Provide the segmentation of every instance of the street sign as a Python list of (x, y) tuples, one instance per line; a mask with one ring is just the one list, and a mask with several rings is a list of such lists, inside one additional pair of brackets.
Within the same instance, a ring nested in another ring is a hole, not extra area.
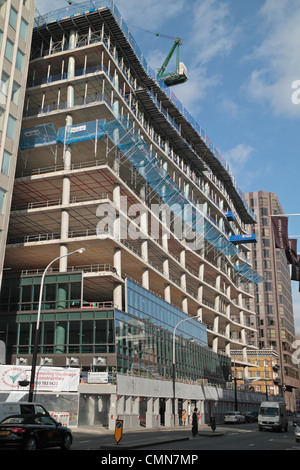
[(122, 437), (123, 427), (123, 420), (118, 420), (117, 418), (115, 426), (115, 437), (117, 444), (118, 444)]

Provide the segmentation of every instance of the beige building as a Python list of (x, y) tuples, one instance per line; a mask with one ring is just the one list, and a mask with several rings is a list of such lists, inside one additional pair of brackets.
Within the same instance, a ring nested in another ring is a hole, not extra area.
[(257, 237), (257, 243), (252, 250), (252, 260), (254, 268), (263, 275), (266, 280), (264, 283), (257, 285), (254, 302), (257, 317), (258, 345), (259, 349), (268, 348), (273, 348), (279, 353), (280, 377), (280, 384), (285, 392), (285, 398), (288, 409), (294, 410), (292, 390), (299, 387), (298, 369), (292, 361), (293, 350), (292, 345), (295, 339), (294, 317), (290, 275), (290, 270), (284, 250), (275, 249), (271, 223), (271, 215), (284, 214), (283, 210), (276, 194), (263, 191), (249, 193), (245, 195), (247, 202), (257, 215), (258, 223), (253, 229)]
[[(236, 379), (238, 389), (245, 389), (252, 391), (263, 393), (266, 395), (266, 399), (269, 399), (269, 395), (273, 395), (277, 396), (281, 394), (280, 377), (279, 354), (273, 349), (262, 349), (255, 351), (248, 351), (248, 360), (251, 365), (246, 368), (232, 366), (232, 374)], [(236, 351), (231, 353), (237, 363), (240, 355), (239, 351)]]
[(9, 218), (17, 155), (23, 108), (31, 41), (35, 4), (35, 0), (0, 0), (0, 286), (2, 281), (2, 271)]

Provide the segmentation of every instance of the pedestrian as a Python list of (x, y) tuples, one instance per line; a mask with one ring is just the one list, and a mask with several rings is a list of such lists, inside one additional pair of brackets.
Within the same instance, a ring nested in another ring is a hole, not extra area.
[(183, 426), (187, 425), (186, 424), (187, 417), (187, 413), (185, 409), (183, 409), (182, 414), (182, 418)]
[(196, 437), (198, 434), (198, 412), (197, 408), (195, 408), (192, 415), (192, 433), (193, 437)]

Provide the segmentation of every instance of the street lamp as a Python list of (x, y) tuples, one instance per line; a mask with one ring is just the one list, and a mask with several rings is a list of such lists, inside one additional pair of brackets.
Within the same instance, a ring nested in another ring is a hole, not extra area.
[(174, 423), (174, 427), (175, 425), (175, 399), (176, 395), (175, 391), (176, 383), (176, 374), (175, 355), (175, 335), (177, 327), (182, 323), (186, 321), (194, 320), (195, 319), (199, 320), (200, 318), (200, 316), (196, 316), (194, 317), (190, 317), (179, 321), (175, 326), (173, 332), (173, 374), (172, 372), (173, 378), (173, 399), (172, 408)]
[(29, 396), (28, 401), (31, 402), (33, 401), (34, 389), (35, 372), (36, 368), (37, 356), (39, 339), (40, 327), (40, 320), (43, 291), (44, 281), (46, 273), (49, 268), (53, 263), (62, 258), (77, 253), (83, 253), (85, 250), (85, 248), (81, 248), (79, 249), (64, 255), (58, 257), (54, 259), (48, 264), (43, 273), (41, 281), (39, 297), (38, 309), (36, 329), (34, 347), (32, 359), (31, 377), (29, 385)]

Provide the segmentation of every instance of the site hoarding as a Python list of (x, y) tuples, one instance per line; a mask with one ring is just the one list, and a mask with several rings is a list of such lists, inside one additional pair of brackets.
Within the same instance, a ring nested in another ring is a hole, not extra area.
[[(35, 383), (35, 390), (40, 391), (69, 392), (77, 392), (80, 380), (80, 369), (76, 368), (54, 367), (42, 366), (36, 368)], [(0, 365), (0, 391), (25, 391), (29, 389), (29, 385), (31, 370), (31, 366)], [(28, 385), (24, 386), (27, 381)], [(19, 385), (21, 381), (23, 385)]]

